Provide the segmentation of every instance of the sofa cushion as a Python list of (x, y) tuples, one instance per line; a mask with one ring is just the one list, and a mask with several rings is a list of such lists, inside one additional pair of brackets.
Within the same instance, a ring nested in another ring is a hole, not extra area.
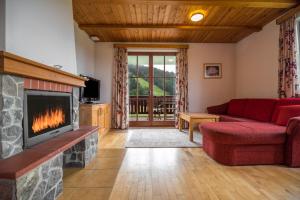
[(280, 106), (295, 105), (300, 105), (300, 98), (287, 98), (285, 99), (281, 99), (277, 101), (275, 108), (275, 110), (272, 117), (272, 122), (275, 123), (276, 123), (276, 121), (278, 117), (279, 112), (279, 108)]
[(282, 106), (278, 107), (278, 116), (276, 122), (277, 125), (286, 126), (290, 118), (296, 117), (300, 116), (300, 105), (291, 105), (289, 106)]
[(227, 112), (228, 107), (228, 103), (225, 103), (220, 105), (207, 107), (207, 110), (209, 114), (226, 114)]
[(236, 117), (228, 115), (219, 115), (220, 119), (218, 119), (222, 122), (249, 122), (253, 121), (252, 122), (256, 120), (246, 119), (248, 118)]
[(240, 145), (245, 144), (249, 145), (256, 144), (284, 144), (286, 137), (286, 127), (282, 126), (275, 125), (270, 123), (252, 122), (219, 122), (217, 123), (206, 123), (200, 126), (201, 131), (204, 137), (206, 137), (212, 140), (217, 143), (224, 144), (231, 144)]
[(246, 106), (247, 100), (248, 99), (233, 99), (229, 102), (227, 114), (233, 116), (243, 117), (244, 115), (244, 111)]
[(243, 117), (259, 121), (266, 122), (270, 122), (271, 120), (274, 109), (277, 102), (277, 99), (248, 99), (244, 110), (244, 114)]

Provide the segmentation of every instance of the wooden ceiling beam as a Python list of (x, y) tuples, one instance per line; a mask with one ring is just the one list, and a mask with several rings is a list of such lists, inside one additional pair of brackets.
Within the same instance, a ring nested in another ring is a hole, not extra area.
[(189, 45), (183, 44), (165, 44), (161, 43), (147, 44), (139, 44), (133, 43), (135, 44), (129, 43), (122, 43), (120, 44), (114, 44), (114, 47), (117, 48), (146, 48), (165, 49), (178, 49), (183, 48), (188, 49), (189, 47)]
[(296, 7), (289, 10), (277, 19), (276, 22), (278, 24), (280, 24), (288, 19), (294, 15), (295, 15), (300, 12), (300, 5)]
[(219, 26), (199, 25), (149, 25), (128, 25), (108, 24), (81, 24), (78, 26), (82, 29), (87, 29), (94, 28), (92, 29), (111, 30), (120, 30), (125, 29), (123, 30), (134, 29), (169, 29), (190, 30), (209, 31), (213, 31), (234, 30), (246, 30), (254, 32), (259, 32), (262, 28), (263, 27), (251, 26)]
[(214, 6), (235, 7), (243, 7), (264, 8), (290, 8), (297, 5), (300, 2), (297, 0), (232, 0), (234, 1), (226, 0), (90, 0), (83, 2), (89, 4), (95, 3), (104, 4), (111, 4), (109, 5), (116, 4), (120, 5), (124, 4), (128, 5), (129, 4), (153, 4), (170, 5), (168, 4), (177, 5), (201, 5)]

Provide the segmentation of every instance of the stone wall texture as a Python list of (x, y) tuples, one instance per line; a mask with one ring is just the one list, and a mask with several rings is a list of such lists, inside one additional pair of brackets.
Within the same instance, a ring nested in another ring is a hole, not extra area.
[(53, 200), (57, 199), (62, 192), (63, 188), (63, 184), (62, 180), (63, 176), (63, 157), (62, 152), (53, 158), (47, 161), (41, 165), (15, 180), (10, 180), (0, 179), (0, 199), (3, 200)]
[(74, 86), (73, 91), (73, 129), (76, 130), (79, 128), (79, 88), (75, 88)]
[(85, 139), (66, 151), (64, 153), (64, 167), (80, 167), (82, 168), (88, 165), (95, 156), (96, 156), (98, 143), (98, 132), (96, 132), (85, 138)]
[(12, 156), (22, 151), (23, 149), (23, 130), (22, 126), (23, 114), (23, 106), (24, 86), (24, 82), (23, 78), (18, 77), (9, 75), (0, 75), (0, 159), (4, 159)]

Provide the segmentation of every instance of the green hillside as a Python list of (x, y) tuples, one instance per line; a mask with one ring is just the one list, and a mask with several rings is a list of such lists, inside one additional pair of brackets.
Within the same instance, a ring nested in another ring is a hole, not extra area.
[[(164, 96), (164, 91), (160, 88), (158, 86), (154, 85), (154, 96)], [(149, 88), (149, 84), (148, 81), (144, 80), (143, 78), (139, 78), (139, 83), (141, 87), (147, 89)], [(167, 95), (169, 95), (167, 91), (166, 94)]]
[[(139, 95), (142, 96), (148, 96), (149, 94), (149, 82), (146, 80), (142, 78), (139, 78), (139, 84), (138, 82), (139, 91)], [(130, 96), (135, 96), (137, 92), (136, 85), (136, 80), (134, 79), (130, 79), (130, 84), (129, 82), (130, 88)], [(154, 86), (154, 96), (164, 96), (164, 91), (159, 87), (155, 85)], [(167, 93), (166, 91), (166, 95), (169, 95), (168, 91)]]
[[(137, 92), (137, 85), (138, 85), (139, 91), (140, 92), (138, 92), (140, 96), (148, 96), (149, 94), (149, 83), (147, 78), (137, 78), (138, 77), (148, 77), (149, 75), (149, 68), (147, 67), (139, 66), (139, 71), (137, 75), (136, 67), (132, 65), (129, 65), (129, 90), (130, 96), (136, 96)], [(164, 87), (165, 89), (165, 95), (175, 95), (174, 87), (175, 85), (175, 78), (166, 78), (165, 80), (162, 78), (155, 78), (154, 81), (154, 96), (164, 96)], [(166, 72), (162, 71), (164, 70), (154, 69), (154, 74), (158, 75), (158, 77), (164, 77), (164, 73), (166, 77), (175, 77), (175, 73), (171, 72)], [(138, 84), (137, 83), (137, 79), (140, 80)]]

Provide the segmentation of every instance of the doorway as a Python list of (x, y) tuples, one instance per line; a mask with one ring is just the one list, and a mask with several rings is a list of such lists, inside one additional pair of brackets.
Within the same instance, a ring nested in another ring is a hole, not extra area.
[(160, 126), (174, 126), (175, 122), (175, 115), (176, 103), (175, 98), (176, 76), (176, 53), (170, 53), (162, 52), (164, 53), (152, 52), (129, 52), (128, 56), (129, 101), (129, 124), (131, 127)]

